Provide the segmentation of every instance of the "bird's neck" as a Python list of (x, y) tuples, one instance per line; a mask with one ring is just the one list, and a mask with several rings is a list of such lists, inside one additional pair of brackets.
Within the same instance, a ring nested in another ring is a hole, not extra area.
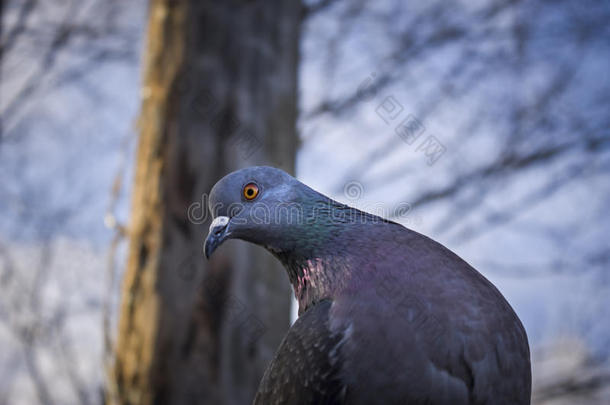
[(299, 304), (299, 316), (307, 309), (318, 302), (325, 299), (332, 299), (335, 294), (343, 288), (350, 275), (349, 257), (344, 255), (331, 255), (316, 257), (303, 257), (292, 254), (284, 254), (280, 253), (276, 255), (282, 263), (286, 269), (294, 291), (295, 297)]
[(370, 238), (364, 237), (370, 232), (374, 232), (374, 228), (387, 226), (393, 222), (336, 202), (326, 198), (326, 203), (313, 210), (309, 222), (305, 224), (284, 241), (283, 246), (276, 249), (266, 246), (282, 263), (286, 269), (296, 297), (299, 303), (299, 315), (311, 306), (324, 299), (331, 299), (344, 288), (352, 277), (358, 276), (355, 272), (362, 271), (361, 266), (355, 265), (365, 252), (369, 251), (372, 242)]

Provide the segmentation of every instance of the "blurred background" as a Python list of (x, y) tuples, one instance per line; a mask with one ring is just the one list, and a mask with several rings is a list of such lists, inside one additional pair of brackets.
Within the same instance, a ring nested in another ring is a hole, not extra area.
[(282, 269), (265, 250), (237, 241), (227, 242), (209, 263), (203, 259), (202, 246), (210, 220), (205, 208), (207, 191), (223, 175), (239, 167), (262, 164), (283, 168), (317, 190), (340, 201), (395, 220), (448, 246), (490, 279), (510, 301), (526, 327), (532, 352), (534, 404), (604, 404), (610, 402), (610, 180), (610, 2), (604, 1), (435, 0), (426, 2), (339, 0), (297, 1), (91, 0), (10, 0), (1, 2), (0, 139), (0, 404), (249, 404), (265, 368), (294, 317), (288, 280)]

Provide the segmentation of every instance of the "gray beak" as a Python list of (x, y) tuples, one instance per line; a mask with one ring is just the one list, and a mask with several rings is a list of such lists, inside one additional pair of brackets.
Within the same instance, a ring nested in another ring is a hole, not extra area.
[(206, 259), (209, 259), (212, 254), (216, 249), (219, 246), (224, 242), (230, 234), (228, 231), (230, 218), (225, 216), (219, 216), (213, 220), (210, 226), (208, 235), (205, 241), (204, 248), (204, 252)]

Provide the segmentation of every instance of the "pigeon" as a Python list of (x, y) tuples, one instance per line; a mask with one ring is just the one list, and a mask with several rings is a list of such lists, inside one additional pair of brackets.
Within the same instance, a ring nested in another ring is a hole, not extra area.
[(254, 404), (335, 404), (520, 405), (531, 404), (531, 372), (529, 346), (525, 329), (512, 308), (495, 286), (466, 262), (438, 242), (392, 221), (337, 202), (312, 189), (278, 168), (260, 166), (242, 169), (229, 174), (215, 184), (209, 196), (209, 208), (213, 218), (203, 251), (208, 259), (226, 239), (240, 239), (264, 247), (282, 263), (286, 270), (299, 306), (298, 317), (287, 333), (264, 374), (254, 399)]

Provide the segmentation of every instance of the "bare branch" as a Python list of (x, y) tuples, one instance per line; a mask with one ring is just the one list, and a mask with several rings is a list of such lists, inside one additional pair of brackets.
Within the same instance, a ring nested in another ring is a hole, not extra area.
[(303, 19), (308, 18), (315, 14), (322, 12), (329, 8), (334, 4), (337, 3), (337, 0), (321, 0), (309, 5), (304, 5), (302, 15)]

